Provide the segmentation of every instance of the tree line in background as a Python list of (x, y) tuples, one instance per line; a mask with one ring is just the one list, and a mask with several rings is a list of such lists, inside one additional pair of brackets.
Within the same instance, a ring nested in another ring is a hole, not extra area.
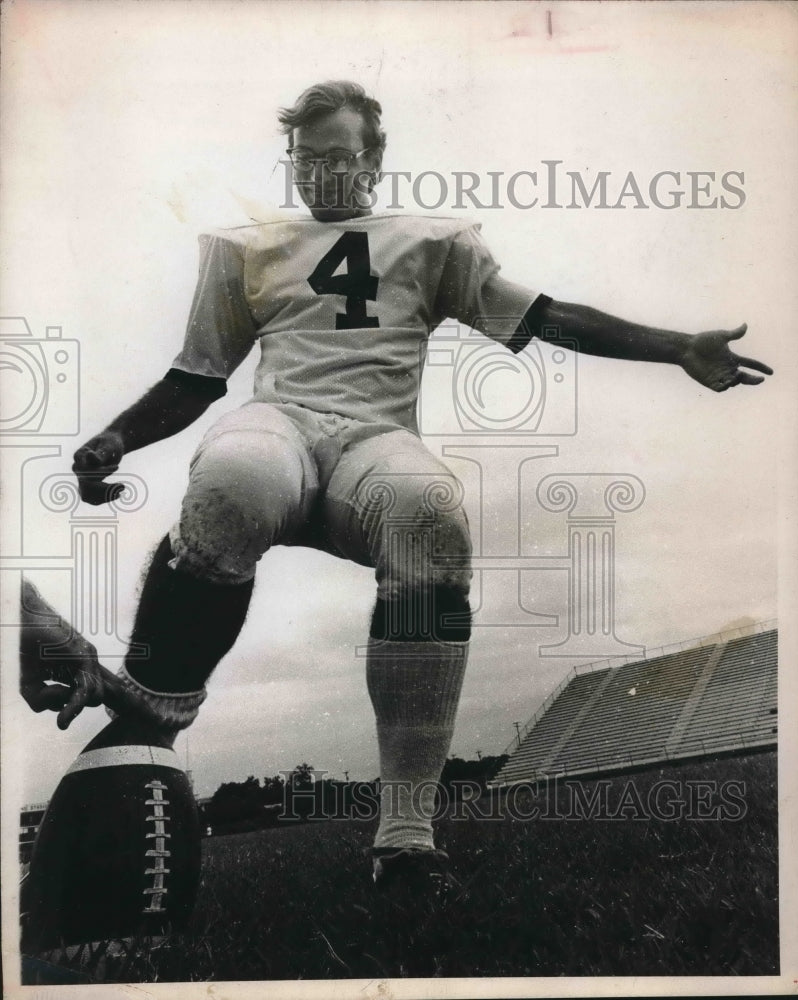
[[(316, 773), (311, 765), (303, 762), (290, 771), (260, 780), (250, 775), (244, 782), (224, 782), (200, 809), (202, 824), (214, 834), (241, 832), (278, 825), (329, 819), (377, 819), (379, 803), (379, 781), (340, 781), (326, 777), (326, 772)], [(505, 754), (467, 761), (456, 757), (447, 760), (440, 781), (443, 791), (450, 801), (457, 800), (460, 788), (467, 783), (472, 796), (476, 785), (483, 793), (488, 782), (508, 759)]]

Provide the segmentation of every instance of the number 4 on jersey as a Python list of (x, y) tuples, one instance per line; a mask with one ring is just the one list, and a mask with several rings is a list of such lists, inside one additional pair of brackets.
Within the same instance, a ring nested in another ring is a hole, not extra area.
[[(379, 278), (371, 273), (370, 259), (367, 232), (346, 231), (323, 257), (307, 280), (314, 291), (319, 295), (332, 294), (346, 296), (345, 313), (336, 313), (336, 329), (379, 328), (379, 318), (367, 315), (366, 302), (376, 300)], [(346, 273), (336, 275), (335, 271), (345, 259), (347, 268)]]

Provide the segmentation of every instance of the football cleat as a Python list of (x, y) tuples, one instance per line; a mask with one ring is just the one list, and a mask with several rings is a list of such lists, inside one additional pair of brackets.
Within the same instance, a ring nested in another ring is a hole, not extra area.
[(386, 956), (402, 977), (426, 977), (443, 975), (443, 959), (451, 951), (450, 926), (448, 919), (441, 919), (452, 889), (460, 887), (448, 871), (448, 858), (445, 852), (433, 849), (378, 849), (373, 852), (373, 876), (379, 902), (375, 909), (377, 933), (382, 935), (382, 945)]
[(374, 849), (373, 854), (373, 880), (378, 891), (394, 898), (397, 902), (414, 900), (417, 904), (434, 906), (443, 904), (454, 881), (448, 870), (448, 856), (444, 851), (433, 849), (406, 848), (402, 849)]

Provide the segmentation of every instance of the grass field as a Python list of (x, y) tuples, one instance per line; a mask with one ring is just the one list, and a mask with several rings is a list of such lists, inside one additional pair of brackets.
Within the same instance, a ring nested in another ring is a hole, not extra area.
[(117, 982), (358, 978), (424, 976), (764, 975), (778, 973), (778, 900), (776, 757), (771, 753), (688, 765), (616, 779), (604, 788), (617, 799), (629, 779), (642, 802), (656, 782), (669, 778), (684, 793), (701, 782), (738, 781), (738, 818), (521, 819), (506, 815), (498, 820), (443, 818), (439, 831), (461, 885), (447, 902), (444, 917), (417, 926), (399, 909), (375, 899), (367, 856), (374, 825), (347, 819), (205, 839), (202, 883), (197, 907), (189, 929), (152, 947), (145, 941), (71, 959), (91, 981)]

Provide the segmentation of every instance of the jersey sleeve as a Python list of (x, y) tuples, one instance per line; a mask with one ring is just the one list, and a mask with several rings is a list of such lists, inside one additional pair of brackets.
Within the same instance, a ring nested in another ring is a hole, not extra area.
[(190, 313), (183, 347), (173, 362), (170, 377), (180, 372), (216, 380), (226, 380), (247, 356), (257, 336), (257, 331), (245, 296), (244, 275), (245, 248), (220, 235), (204, 234), (200, 238), (200, 264), (199, 277)]
[(516, 351), (517, 339), (512, 339), (530, 308), (540, 297), (538, 293), (504, 278), (500, 274), (500, 269), (479, 231), (481, 225), (477, 223), (458, 231), (451, 243), (441, 276), (436, 304), (439, 315), (453, 318)]

